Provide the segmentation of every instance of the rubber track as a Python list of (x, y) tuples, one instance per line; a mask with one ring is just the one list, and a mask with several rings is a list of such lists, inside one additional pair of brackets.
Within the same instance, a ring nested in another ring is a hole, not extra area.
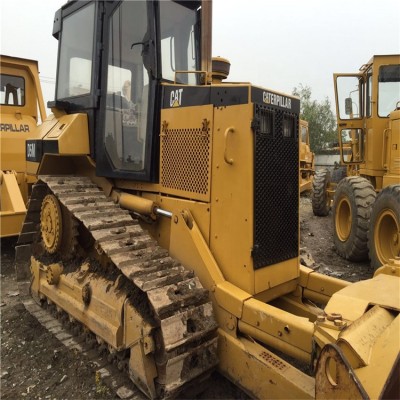
[[(147, 296), (148, 309), (154, 311), (152, 316), (158, 322), (163, 337), (156, 344), (157, 349), (161, 348), (164, 352), (160, 358), (166, 361), (160, 368), (168, 369), (168, 364), (185, 354), (192, 353), (203, 355), (202, 363), (211, 371), (217, 363), (216, 347), (217, 339), (217, 325), (213, 316), (211, 303), (208, 297), (208, 291), (203, 288), (197, 277), (169, 255), (151, 236), (142, 229), (137, 220), (133, 219), (127, 210), (122, 209), (110, 199), (87, 177), (40, 176), (38, 182), (33, 188), (27, 215), (18, 244), (34, 243), (39, 234), (41, 201), (50, 190), (72, 214), (79, 221), (86, 227), (94, 238), (97, 251), (105, 253), (117, 269), (138, 289)], [(179, 387), (173, 386), (169, 387), (168, 376), (168, 371), (163, 371), (166, 376), (159, 378), (167, 396), (179, 391)], [(196, 328), (188, 332), (182, 325), (189, 320), (195, 321)], [(198, 375), (204, 377), (207, 371), (198, 371), (189, 380), (195, 380)], [(191, 372), (184, 371), (189, 377)], [(187, 383), (183, 379), (182, 386)]]

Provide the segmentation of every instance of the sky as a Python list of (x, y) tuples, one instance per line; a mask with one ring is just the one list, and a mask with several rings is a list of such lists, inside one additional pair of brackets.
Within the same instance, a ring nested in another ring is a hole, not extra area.
[[(334, 106), (333, 72), (355, 72), (375, 54), (400, 54), (400, 1), (394, 0), (213, 0), (213, 55), (227, 58), (231, 63), (231, 71), (228, 80), (238, 82), (248, 82), (274, 90), (290, 94), (300, 84), (311, 88), (313, 100), (324, 101), (327, 97)], [(57, 57), (57, 40), (52, 37), (53, 15), (67, 0), (0, 0), (1, 27), (0, 38), (0, 53), (38, 60), (43, 91), (46, 103), (54, 98)]]

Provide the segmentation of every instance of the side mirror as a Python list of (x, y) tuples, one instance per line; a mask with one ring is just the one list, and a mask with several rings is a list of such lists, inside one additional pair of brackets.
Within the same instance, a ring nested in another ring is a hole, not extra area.
[(352, 110), (352, 101), (351, 97), (347, 97), (349, 98), (345, 98), (345, 114), (347, 115), (351, 115), (353, 111)]

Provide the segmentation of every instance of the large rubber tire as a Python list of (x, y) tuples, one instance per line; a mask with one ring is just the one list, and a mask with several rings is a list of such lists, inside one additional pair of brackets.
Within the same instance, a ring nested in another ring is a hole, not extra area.
[(390, 260), (400, 256), (400, 185), (392, 185), (383, 189), (378, 195), (372, 209), (370, 221), (370, 228), (368, 238), (369, 254), (371, 261), (371, 266), (376, 269)]
[(329, 170), (325, 169), (322, 169), (315, 172), (312, 188), (312, 207), (314, 215), (319, 216), (327, 216), (331, 208), (330, 201), (327, 191), (331, 179)]
[(372, 206), (375, 201), (376, 193), (371, 183), (365, 178), (357, 176), (343, 178), (339, 183), (336, 189), (333, 204), (334, 245), (338, 254), (345, 259), (356, 262), (368, 259), (368, 235), (369, 223)]

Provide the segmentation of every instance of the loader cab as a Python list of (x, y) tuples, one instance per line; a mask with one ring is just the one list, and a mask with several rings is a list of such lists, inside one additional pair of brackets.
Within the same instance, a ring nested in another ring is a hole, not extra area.
[(153, 182), (158, 179), (158, 157), (162, 82), (178, 82), (182, 84), (199, 84), (200, 57), (201, 34), (200, 23), (201, 1), (167, 1), (69, 2), (56, 14), (53, 34), (60, 39), (55, 107), (64, 109), (67, 113), (84, 112), (88, 115), (91, 151), (91, 155), (96, 161), (97, 174), (101, 176)]
[(337, 118), (339, 133), (339, 139), (342, 163), (357, 169), (364, 175), (371, 176), (373, 180), (379, 181), (385, 172), (386, 149), (385, 136), (388, 128), (391, 113), (400, 107), (400, 57), (395, 55), (373, 57), (368, 63), (363, 65), (358, 73), (350, 74), (334, 74)]

